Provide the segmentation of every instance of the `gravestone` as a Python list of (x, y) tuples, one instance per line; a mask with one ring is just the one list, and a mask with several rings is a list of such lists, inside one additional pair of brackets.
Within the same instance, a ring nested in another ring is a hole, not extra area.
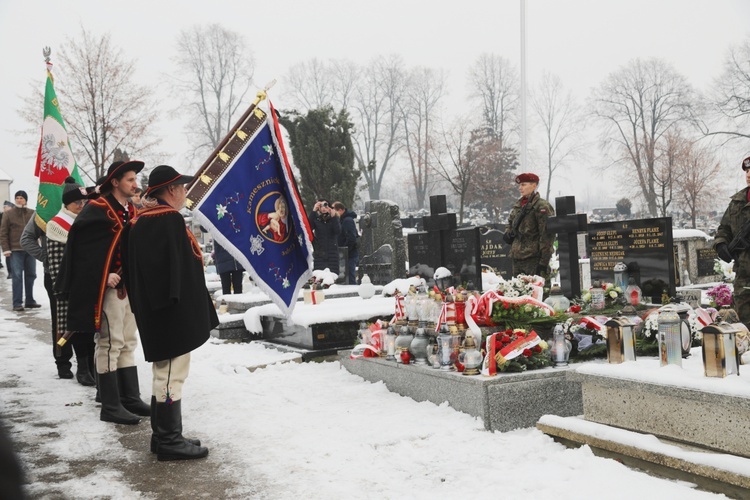
[(686, 270), (691, 284), (700, 284), (721, 281), (721, 276), (714, 271), (715, 259), (719, 258), (712, 246), (713, 242), (709, 236), (702, 231), (694, 229), (675, 229), (672, 234), (677, 255), (676, 259), (678, 283), (683, 286), (687, 285), (684, 279)]
[(434, 272), (439, 267), (446, 267), (453, 274), (452, 285), (465, 285), (469, 288), (481, 288), (481, 275), (480, 234), (478, 228), (457, 228), (456, 213), (447, 213), (446, 195), (430, 196), (430, 215), (423, 217), (424, 232), (411, 233), (407, 235), (409, 254), (409, 276), (420, 275), (426, 280), (429, 286), (434, 286)]
[(586, 231), (587, 225), (587, 218), (585, 214), (576, 214), (574, 195), (564, 197), (557, 197), (555, 201), (556, 217), (550, 217), (547, 222), (547, 232), (552, 233), (557, 233), (558, 246), (560, 286), (563, 294), (570, 298), (581, 296), (581, 280), (579, 266), (578, 232)]
[(398, 205), (390, 201), (384, 200), (372, 200), (365, 203), (365, 212), (360, 221), (361, 236), (359, 241), (360, 247), (360, 259), (358, 269), (358, 276), (361, 281), (362, 274), (368, 274), (374, 284), (384, 285), (396, 279), (403, 278), (406, 270), (406, 247), (402, 232), (402, 228)]
[(613, 266), (622, 261), (628, 266), (628, 276), (634, 278), (641, 289), (645, 300), (660, 304), (662, 291), (666, 291), (671, 298), (676, 296), (676, 278), (672, 221), (670, 217), (662, 218), (642, 219), (593, 223), (588, 224), (588, 254), (590, 259), (591, 279), (607, 282), (614, 282)]
[(512, 277), (512, 261), (509, 256), (510, 246), (503, 241), (503, 232), (495, 229), (491, 229), (480, 235), (480, 239), (481, 261), (483, 266), (489, 266), (499, 275), (504, 279), (508, 279)]

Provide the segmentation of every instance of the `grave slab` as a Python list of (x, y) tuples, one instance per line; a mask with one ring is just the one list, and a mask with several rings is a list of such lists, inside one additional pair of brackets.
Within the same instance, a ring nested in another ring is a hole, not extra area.
[(400, 364), (380, 358), (349, 359), (349, 351), (341, 351), (340, 362), (348, 371), (372, 382), (382, 381), (389, 390), (418, 401), (429, 401), (438, 405), (447, 402), (454, 409), (482, 419), (486, 430), (503, 432), (519, 428), (533, 427), (542, 415), (549, 413), (564, 416), (579, 415), (583, 411), (580, 384), (567, 378), (568, 370), (549, 368), (522, 373), (501, 374), (494, 377), (466, 376), (456, 372), (448, 372), (427, 367)]

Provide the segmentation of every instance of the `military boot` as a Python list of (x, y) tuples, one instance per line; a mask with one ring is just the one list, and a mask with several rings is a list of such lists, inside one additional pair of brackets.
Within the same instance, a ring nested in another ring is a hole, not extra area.
[(150, 416), (151, 410), (148, 404), (141, 400), (138, 378), (137, 367), (132, 365), (131, 367), (121, 368), (117, 370), (121, 402), (124, 408), (133, 413), (140, 416)]
[(170, 403), (156, 403), (155, 406), (157, 446), (157, 457), (158, 461), (188, 460), (204, 458), (208, 455), (209, 451), (206, 447), (198, 446), (184, 439), (181, 433), (182, 426), (181, 413), (181, 399)]
[(127, 410), (123, 407), (120, 401), (120, 393), (118, 387), (118, 380), (117, 371), (114, 371), (98, 375), (100, 397), (102, 402), (100, 416), (100, 420), (116, 423), (130, 425), (135, 425), (140, 422), (140, 418)]
[[(156, 415), (156, 398), (152, 395), (151, 402), (151, 420), (152, 434), (150, 444), (150, 449), (151, 453), (158, 453), (158, 439), (157, 434)], [(198, 446), (202, 445), (199, 439), (189, 438), (185, 438), (183, 435), (184, 440), (194, 445)], [(181, 435), (182, 433), (181, 421), (179, 431)]]
[(91, 375), (90, 364), (93, 360), (93, 358), (86, 356), (77, 357), (77, 363), (76, 378), (79, 384), (86, 386), (96, 386), (96, 381)]

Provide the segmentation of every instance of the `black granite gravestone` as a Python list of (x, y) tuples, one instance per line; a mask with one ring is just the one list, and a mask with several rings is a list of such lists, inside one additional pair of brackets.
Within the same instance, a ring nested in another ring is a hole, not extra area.
[(674, 245), (672, 233), (672, 218), (658, 218), (594, 223), (588, 224), (588, 253), (591, 265), (591, 279), (610, 282), (614, 280), (613, 268), (619, 262), (624, 262), (628, 267), (628, 275), (635, 278), (645, 297), (656, 303), (661, 303), (661, 292), (667, 292), (671, 298), (676, 296), (676, 285), (674, 251)]
[(696, 264), (697, 262), (697, 275), (700, 277), (713, 276), (717, 274), (714, 269), (715, 261), (719, 256), (714, 248), (703, 248), (701, 249), (697, 249)]
[(491, 229), (480, 235), (481, 262), (483, 266), (489, 266), (499, 275), (506, 279), (512, 278), (512, 261), (509, 256), (510, 246), (503, 241), (503, 232), (495, 229)]
[(578, 243), (578, 232), (586, 231), (587, 225), (587, 216), (583, 214), (576, 214), (575, 201), (574, 195), (564, 197), (557, 197), (555, 201), (556, 217), (550, 217), (547, 222), (547, 232), (552, 233), (557, 233), (559, 265), (560, 285), (563, 295), (571, 298), (581, 296)]
[(431, 215), (423, 217), (422, 221), (425, 231), (407, 234), (407, 242), (409, 254), (409, 276), (420, 275), (426, 280), (429, 286), (434, 285), (434, 272), (439, 267), (445, 267), (451, 271), (454, 285), (464, 284), (473, 288), (481, 288), (481, 263), (479, 233), (479, 228), (457, 229), (456, 213), (447, 213), (446, 195), (430, 196)]

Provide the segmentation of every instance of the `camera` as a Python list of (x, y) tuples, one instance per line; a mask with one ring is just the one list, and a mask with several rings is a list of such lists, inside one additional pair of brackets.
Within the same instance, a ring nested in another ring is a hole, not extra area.
[(322, 204), (322, 208), (323, 207), (327, 208), (329, 206), (327, 202), (323, 202)]

